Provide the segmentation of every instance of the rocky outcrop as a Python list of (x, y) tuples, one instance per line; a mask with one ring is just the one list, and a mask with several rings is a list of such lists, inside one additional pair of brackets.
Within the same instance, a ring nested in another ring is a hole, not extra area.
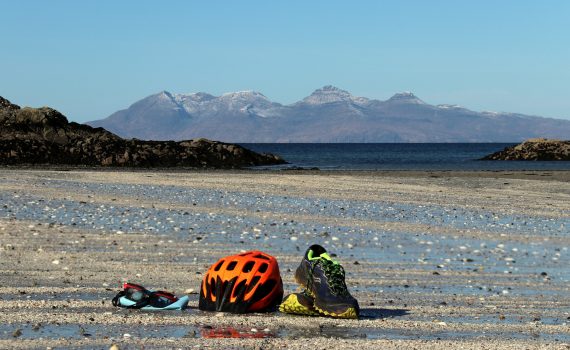
[(570, 161), (570, 141), (548, 140), (550, 139), (539, 138), (541, 139), (530, 139), (516, 146), (508, 147), (503, 150), (484, 157), (483, 160), (521, 160), (544, 161)]
[(134, 139), (126, 140), (101, 128), (96, 128), (68, 121), (66, 117), (57, 111), (48, 107), (36, 108), (21, 108), (0, 97), (0, 164), (6, 165), (27, 164), (43, 164), (136, 167), (177, 167), (220, 168), (237, 168), (249, 166), (279, 164), (286, 163), (279, 156), (268, 154), (259, 154), (236, 145), (202, 139), (177, 142), (171, 141), (143, 141)]

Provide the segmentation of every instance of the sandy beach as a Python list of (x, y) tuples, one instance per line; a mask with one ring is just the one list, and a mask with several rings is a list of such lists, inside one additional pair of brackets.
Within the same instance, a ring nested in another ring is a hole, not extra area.
[[(268, 349), (275, 348), (300, 349), (308, 346), (321, 349), (570, 349), (570, 172), (530, 171), (506, 172), (346, 172), (291, 171), (117, 171), (16, 169), (2, 168), (0, 178), (0, 349), (91, 348), (107, 349), (115, 343), (120, 349), (161, 348)], [(220, 257), (254, 249), (267, 251), (278, 259), (286, 293), (298, 290), (292, 275), (308, 245), (318, 243), (328, 249), (345, 268), (348, 287), (361, 305), (361, 320), (293, 316), (277, 313), (242, 315), (202, 312), (197, 309), (199, 287), (204, 271)], [(149, 312), (118, 309), (110, 303), (124, 280), (190, 297), (190, 308), (184, 311)]]

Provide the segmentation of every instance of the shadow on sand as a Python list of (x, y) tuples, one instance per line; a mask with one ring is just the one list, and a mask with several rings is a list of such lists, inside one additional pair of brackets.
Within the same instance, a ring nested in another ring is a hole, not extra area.
[(410, 310), (402, 309), (376, 309), (364, 308), (360, 310), (360, 319), (377, 319), (390, 318), (408, 315)]

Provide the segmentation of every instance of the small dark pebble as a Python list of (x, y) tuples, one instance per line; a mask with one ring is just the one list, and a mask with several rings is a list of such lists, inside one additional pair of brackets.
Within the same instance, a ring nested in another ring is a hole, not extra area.
[(22, 334), (22, 333), (21, 329), (16, 329), (12, 334), (12, 336), (16, 338), (21, 336)]
[(355, 260), (354, 265), (360, 265), (360, 264), (357, 260), (356, 262)]
[(435, 271), (431, 274), (436, 275), (440, 275), (440, 273), (436, 271)]
[(540, 276), (541, 275), (542, 276), (546, 276), (549, 275), (545, 272), (541, 272)]

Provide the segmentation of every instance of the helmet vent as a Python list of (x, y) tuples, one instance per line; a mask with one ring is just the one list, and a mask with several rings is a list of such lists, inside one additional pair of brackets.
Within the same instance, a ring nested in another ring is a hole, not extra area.
[(242, 270), (242, 272), (247, 273), (251, 271), (252, 271), (253, 267), (254, 267), (255, 263), (254, 261), (248, 261), (244, 266)]
[(217, 262), (219, 263), (215, 266), (214, 271), (219, 271), (224, 262), (224, 260), (219, 261), (221, 262)]
[(259, 254), (257, 255), (253, 257), (256, 258), (267, 260), (271, 260), (268, 257), (262, 254)]
[(261, 278), (260, 276), (254, 276), (252, 280), (247, 288), (246, 293), (246, 294), (250, 292), (257, 284)]
[(236, 268), (237, 262), (238, 261), (233, 261), (227, 266), (226, 270), (230, 271), (234, 270), (235, 266)]
[(256, 302), (264, 298), (270, 294), (273, 290), (277, 284), (275, 280), (271, 279), (265, 283), (258, 287), (254, 294), (252, 298), (252, 302)]
[(246, 280), (242, 280), (236, 287), (234, 287), (233, 293), (233, 297), (243, 299), (243, 295), (245, 294), (246, 286)]
[(268, 265), (267, 263), (262, 263), (258, 270), (261, 273), (265, 273), (267, 271)]

